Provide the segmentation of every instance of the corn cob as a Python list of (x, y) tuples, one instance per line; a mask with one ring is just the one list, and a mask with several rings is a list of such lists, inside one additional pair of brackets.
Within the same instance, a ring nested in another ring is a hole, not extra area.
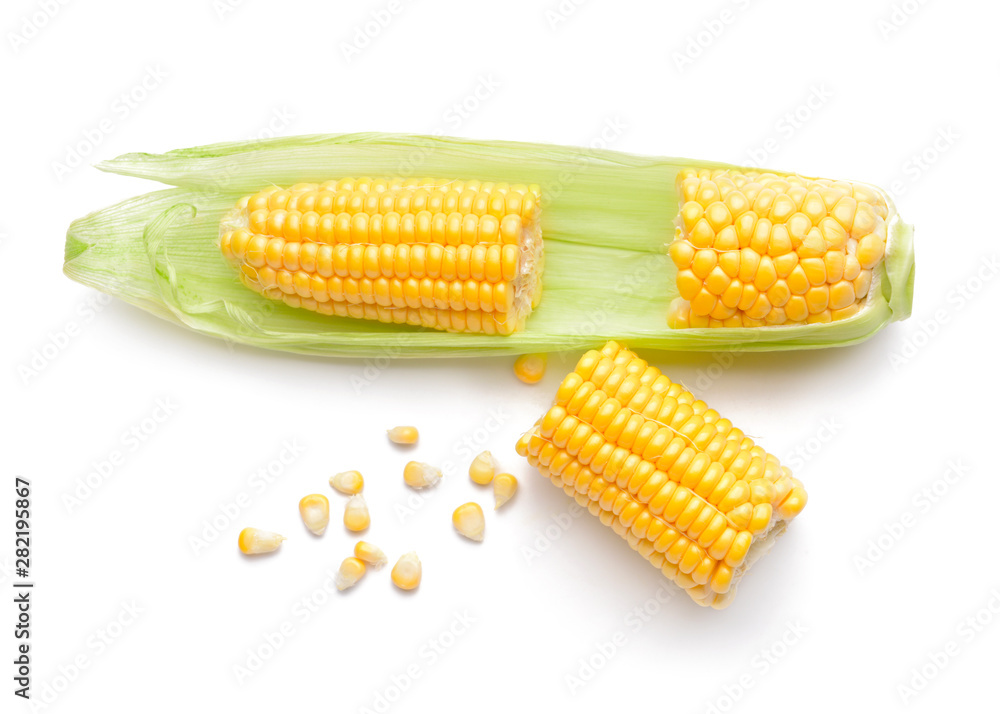
[(326, 315), (346, 316), (451, 331), (507, 335), (519, 329), (540, 298), (542, 257), (538, 186), (474, 181), (379, 179), (365, 177), (295, 185), (288, 189), (270, 187), (244, 198), (221, 222), (220, 247), (226, 259), (239, 270), (241, 282), (267, 297)]
[(616, 342), (608, 342), (601, 351), (588, 351), (559, 387), (553, 407), (517, 442), (517, 452), (609, 527), (700, 604), (720, 609), (730, 604), (742, 575), (806, 505), (806, 492), (790, 471), (707, 405)]
[(873, 273), (886, 252), (888, 205), (880, 191), (865, 185), (739, 170), (688, 169), (678, 173), (677, 182), (681, 202), (674, 239), (668, 251), (677, 269), (676, 284), (679, 294), (667, 311), (670, 327), (754, 327), (829, 322), (848, 318), (858, 313), (872, 285)]

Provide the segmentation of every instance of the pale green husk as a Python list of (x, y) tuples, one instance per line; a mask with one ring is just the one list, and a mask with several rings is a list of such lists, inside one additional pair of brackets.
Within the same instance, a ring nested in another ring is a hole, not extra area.
[[(157, 154), (129, 154), (98, 165), (101, 170), (160, 181), (179, 187), (144, 195), (73, 221), (67, 233), (64, 271), (69, 277), (204, 334), (256, 346), (310, 354), (353, 356), (452, 356), (551, 351), (599, 346), (609, 339), (623, 340), (631, 347), (673, 350), (784, 350), (844, 345), (866, 339), (889, 322), (906, 318), (910, 313), (913, 283), (912, 227), (897, 219), (891, 224), (887, 258), (865, 308), (854, 318), (830, 324), (780, 327), (671, 330), (666, 325), (667, 306), (676, 294), (674, 266), (665, 254), (677, 213), (676, 172), (684, 167), (719, 167), (723, 164), (668, 158), (648, 158), (615, 152), (535, 144), (378, 134), (297, 137), (216, 145)], [(217, 249), (219, 219), (240, 197), (270, 184), (281, 185), (360, 176), (427, 176), (540, 184), (543, 195), (543, 231), (546, 257), (542, 301), (522, 331), (509, 336), (457, 334), (314, 314), (269, 300), (245, 288)]]

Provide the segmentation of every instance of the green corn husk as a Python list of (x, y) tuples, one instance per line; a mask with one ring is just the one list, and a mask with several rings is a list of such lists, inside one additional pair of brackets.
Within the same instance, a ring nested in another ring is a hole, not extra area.
[[(614, 338), (633, 347), (672, 350), (787, 350), (845, 345), (865, 340), (892, 320), (905, 319), (911, 311), (914, 263), (911, 227), (897, 218), (891, 222), (885, 262), (874, 278), (868, 304), (853, 318), (826, 324), (756, 328), (668, 329), (667, 308), (676, 295), (675, 268), (666, 255), (678, 208), (675, 179), (679, 169), (728, 166), (710, 162), (635, 156), (616, 152), (535, 144), (379, 134), (298, 137), (214, 145), (159, 154), (128, 154), (97, 166), (104, 171), (153, 179), (178, 187), (137, 197), (72, 222), (67, 234), (64, 271), (71, 278), (199, 332), (235, 342), (298, 353), (347, 356), (452, 356), (536, 352), (597, 347)], [(542, 224), (546, 256), (542, 301), (522, 331), (506, 336), (454, 333), (347, 318), (328, 317), (267, 299), (244, 287), (217, 248), (219, 219), (242, 197), (272, 183), (281, 186), (360, 175), (375, 176), (427, 176), (540, 184), (542, 191)]]

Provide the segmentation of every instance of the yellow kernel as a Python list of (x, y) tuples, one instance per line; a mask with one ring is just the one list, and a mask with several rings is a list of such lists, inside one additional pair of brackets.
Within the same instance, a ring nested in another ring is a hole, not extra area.
[(411, 445), (416, 443), (419, 435), (416, 427), (410, 426), (397, 426), (387, 431), (388, 437), (390, 441), (396, 444), (407, 445)]
[(522, 355), (515, 361), (514, 368), (514, 374), (518, 379), (527, 384), (537, 384), (544, 376), (547, 363), (547, 354), (542, 353), (538, 354), (528, 354)]
[(303, 521), (307, 528), (315, 535), (322, 535), (325, 531), (329, 522), (329, 502), (325, 495), (318, 494), (311, 494), (302, 498), (299, 503), (299, 510)]
[(341, 472), (331, 477), (329, 480), (331, 487), (340, 492), (348, 495), (352, 495), (362, 492), (364, 485), (364, 480), (362, 474), (354, 469), (349, 471)]
[(494, 485), (495, 510), (499, 508), (512, 498), (516, 492), (518, 487), (518, 481), (512, 474), (506, 473), (501, 473), (496, 476), (493, 483)]
[(416, 588), (420, 584), (422, 577), (422, 565), (416, 553), (410, 552), (400, 557), (392, 569), (391, 574), (392, 582), (399, 588), (403, 590), (411, 590)]
[(362, 577), (366, 571), (366, 565), (362, 560), (356, 557), (347, 557), (342, 563), (335, 577), (335, 586), (339, 592), (354, 586)]
[(472, 481), (478, 484), (483, 485), (491, 483), (494, 477), (497, 467), (497, 463), (490, 451), (484, 451), (474, 458), (469, 468), (469, 474)]
[(363, 496), (359, 494), (355, 494), (349, 499), (345, 507), (344, 518), (344, 524), (347, 529), (356, 532), (364, 530), (368, 528), (370, 524), (370, 517), (367, 505)]
[(429, 464), (421, 462), (411, 461), (405, 465), (403, 474), (405, 483), (412, 488), (418, 489), (422, 488), (431, 487), (438, 483), (442, 477), (442, 473), (440, 469)]
[(248, 527), (243, 529), (239, 535), (238, 542), (240, 551), (245, 554), (250, 555), (261, 554), (275, 551), (285, 539), (285, 537), (273, 532)]
[(453, 513), (453, 525), (458, 532), (465, 537), (478, 542), (483, 540), (485, 525), (484, 513), (478, 503), (470, 502), (457, 507)]
[(354, 556), (375, 568), (378, 569), (387, 563), (387, 557), (381, 549), (366, 541), (358, 541), (354, 548)]

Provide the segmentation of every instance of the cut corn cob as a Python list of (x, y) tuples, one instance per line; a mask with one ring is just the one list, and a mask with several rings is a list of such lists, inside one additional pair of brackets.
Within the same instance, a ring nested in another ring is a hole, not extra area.
[(521, 328), (540, 296), (542, 260), (541, 230), (539, 220), (540, 194), (539, 186), (475, 181), (362, 177), (297, 184), (286, 190), (273, 185), (245, 198), (221, 221), (220, 246), (225, 257), (237, 269), (244, 284), (267, 297), (327, 315), (346, 316), (451, 331), (507, 335)]
[(679, 295), (670, 305), (667, 321), (672, 328), (703, 327), (752, 327), (831, 322), (857, 315), (871, 289), (874, 272), (885, 255), (888, 230), (889, 205), (880, 190), (862, 184), (728, 169), (690, 169), (677, 173), (680, 206), (674, 240), (668, 251), (677, 269), (676, 284)]
[(743, 574), (806, 505), (806, 492), (789, 470), (706, 404), (620, 345), (610, 341), (601, 351), (588, 351), (558, 389), (554, 406), (516, 444), (520, 454), (618, 534), (700, 604), (722, 609), (730, 603)]

